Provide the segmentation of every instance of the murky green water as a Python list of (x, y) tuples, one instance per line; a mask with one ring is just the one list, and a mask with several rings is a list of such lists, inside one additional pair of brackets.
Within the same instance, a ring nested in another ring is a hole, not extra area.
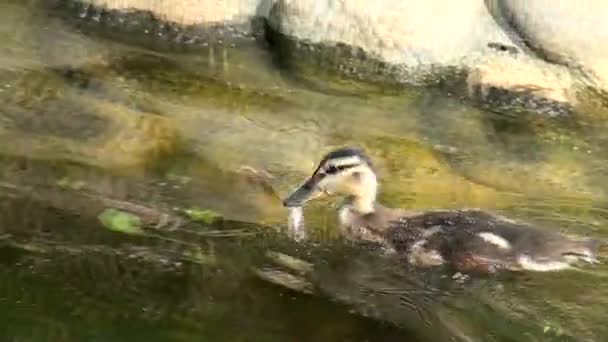
[[(608, 141), (606, 133), (608, 112), (600, 107), (584, 107), (572, 118), (549, 119), (538, 115), (485, 111), (435, 90), (380, 91), (342, 80), (323, 87), (305, 82), (273, 63), (273, 56), (259, 45), (214, 47), (187, 52), (152, 51), (110, 41), (88, 29), (80, 33), (78, 26), (46, 10), (40, 1), (5, 1), (0, 6), (0, 302), (0, 334), (6, 341), (121, 341), (144, 339), (154, 341), (397, 341), (466, 336), (481, 341), (568, 340), (607, 340), (608, 268), (605, 264), (557, 274), (510, 275), (458, 284), (441, 271), (425, 272), (401, 268), (373, 251), (359, 250), (334, 240), (334, 208), (329, 201), (306, 208), (314, 243), (298, 247), (281, 233), (287, 214), (278, 201), (310, 172), (319, 157), (332, 147), (356, 144), (369, 151), (381, 171), (383, 203), (408, 208), (481, 207), (576, 234), (608, 239), (607, 181)], [(314, 264), (315, 295), (300, 294), (261, 281), (251, 269), (268, 265), (267, 250), (294, 255)], [(96, 217), (104, 208), (119, 206), (138, 213), (148, 225), (144, 235), (127, 235), (105, 229)], [(176, 221), (186, 209), (219, 212), (225, 219), (214, 224), (190, 223), (176, 230)]]

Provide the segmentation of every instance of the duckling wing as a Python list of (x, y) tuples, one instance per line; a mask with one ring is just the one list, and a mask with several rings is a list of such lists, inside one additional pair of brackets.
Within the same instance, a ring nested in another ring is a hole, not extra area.
[(397, 249), (411, 254), (413, 247), (439, 253), (446, 263), (452, 264), (461, 270), (472, 270), (491, 271), (499, 269), (523, 269), (548, 270), (565, 268), (572, 259), (581, 258), (587, 261), (594, 260), (598, 244), (595, 240), (577, 241), (548, 230), (543, 230), (496, 215), (479, 210), (467, 210), (451, 211), (447, 210), (431, 211), (418, 215), (403, 217), (392, 226), (390, 239)]
[(504, 268), (516, 263), (508, 240), (496, 234), (482, 234), (488, 232), (492, 232), (495, 226), (495, 221), (481, 212), (437, 210), (413, 215), (403, 216), (392, 223), (386, 234), (387, 239), (397, 252), (407, 257), (410, 262), (419, 265), (449, 264), (462, 271), (477, 270), (487, 272), (498, 267)]
[[(543, 229), (526, 224), (516, 222), (507, 218), (501, 216), (486, 214), (494, 220), (493, 229), (489, 233), (503, 238), (510, 243), (512, 251), (520, 258), (527, 258), (543, 262), (563, 261), (560, 259), (581, 259), (590, 262), (594, 262), (601, 243), (600, 241), (592, 239), (577, 239), (560, 234), (555, 230), (547, 229)], [(480, 235), (485, 233), (477, 233)]]

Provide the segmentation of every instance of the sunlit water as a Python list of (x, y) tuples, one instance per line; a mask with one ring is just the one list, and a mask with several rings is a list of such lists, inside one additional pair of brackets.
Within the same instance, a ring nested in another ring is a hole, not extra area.
[[(148, 50), (106, 40), (96, 31), (79, 32), (76, 25), (49, 12), (38, 2), (5, 1), (0, 7), (0, 199), (1, 335), (8, 341), (125, 341), (129, 340), (174, 341), (227, 340), (241, 341), (397, 341), (452, 337), (502, 341), (541, 340), (607, 340), (608, 268), (605, 264), (554, 274), (510, 275), (456, 282), (448, 272), (411, 270), (374, 251), (342, 244), (335, 233), (335, 202), (325, 201), (306, 208), (305, 216), (312, 243), (300, 245), (285, 239), (286, 213), (279, 200), (307, 176), (323, 153), (336, 146), (357, 145), (367, 149), (381, 173), (381, 200), (387, 205), (411, 208), (480, 207), (574, 234), (608, 238), (606, 196), (608, 149), (606, 134), (608, 112), (590, 105), (571, 118), (549, 119), (538, 115), (485, 111), (441, 91), (410, 89), (387, 93), (358, 84), (335, 80), (324, 86), (314, 85), (276, 65), (272, 56), (259, 44), (184, 52)], [(301, 294), (264, 282), (251, 270), (269, 265), (268, 249), (296, 256), (315, 265), (309, 280), (316, 287), (313, 295)], [(144, 206), (143, 216), (157, 223), (143, 235), (130, 236), (106, 230), (97, 219), (98, 212), (113, 201)], [(191, 208), (210, 209), (226, 219), (219, 225), (194, 224), (173, 231), (171, 221), (162, 221), (162, 213), (173, 215)]]

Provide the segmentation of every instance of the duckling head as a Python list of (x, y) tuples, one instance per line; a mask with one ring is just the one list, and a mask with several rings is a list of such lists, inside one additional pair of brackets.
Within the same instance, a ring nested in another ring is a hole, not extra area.
[(285, 207), (298, 207), (313, 199), (322, 197), (326, 195), (340, 195), (348, 197), (354, 210), (363, 214), (374, 211), (374, 205), (376, 198), (378, 186), (377, 177), (370, 159), (360, 149), (352, 148), (342, 148), (331, 151), (324, 156), (311, 176), (285, 199), (283, 203)]

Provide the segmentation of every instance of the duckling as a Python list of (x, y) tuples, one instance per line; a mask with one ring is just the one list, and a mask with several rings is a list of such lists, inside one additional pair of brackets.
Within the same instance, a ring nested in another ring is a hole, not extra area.
[(300, 207), (312, 199), (326, 195), (344, 195), (345, 199), (339, 210), (339, 226), (343, 234), (352, 239), (380, 244), (415, 266), (426, 267), (446, 265), (460, 272), (473, 272), (492, 273), (503, 270), (516, 271), (555, 271), (570, 268), (575, 261), (597, 263), (596, 254), (601, 242), (591, 239), (579, 240), (553, 232), (544, 230), (478, 209), (413, 211), (383, 206), (377, 201), (378, 177), (370, 158), (362, 150), (355, 148), (339, 148), (325, 155), (310, 178), (286, 198), (283, 203), (287, 208)]

